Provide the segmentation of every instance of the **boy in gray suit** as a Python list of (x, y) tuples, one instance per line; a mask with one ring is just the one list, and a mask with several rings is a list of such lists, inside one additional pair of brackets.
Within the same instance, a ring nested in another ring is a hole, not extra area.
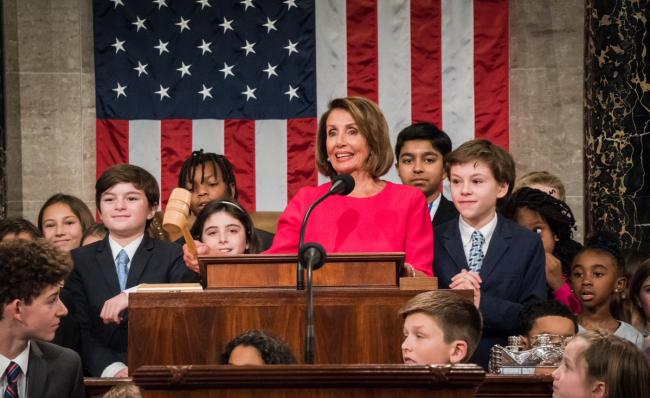
[(71, 270), (71, 258), (44, 240), (34, 241), (14, 240), (0, 244), (0, 395), (5, 396), (38, 398), (85, 397), (81, 362), (79, 356), (72, 350), (45, 342), (53, 339), (61, 318), (68, 313), (59, 296), (64, 280)]

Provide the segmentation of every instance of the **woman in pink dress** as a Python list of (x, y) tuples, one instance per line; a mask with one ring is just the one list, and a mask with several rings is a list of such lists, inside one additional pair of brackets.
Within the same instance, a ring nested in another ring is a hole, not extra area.
[[(305, 242), (319, 242), (330, 253), (379, 252), (405, 252), (405, 262), (421, 273), (432, 277), (433, 247), (433, 231), (427, 209), (425, 197), (419, 189), (409, 186), (395, 184), (381, 179), (393, 165), (394, 160), (385, 117), (374, 102), (360, 97), (347, 97), (333, 100), (320, 120), (317, 134), (316, 159), (319, 172), (330, 178), (342, 173), (350, 174), (355, 180), (354, 190), (347, 196), (334, 195), (328, 198), (312, 211), (305, 233)], [(330, 189), (331, 182), (315, 187), (303, 187), (290, 202), (279, 220), (277, 231), (272, 247), (264, 253), (297, 253), (301, 223), (308, 208)]]

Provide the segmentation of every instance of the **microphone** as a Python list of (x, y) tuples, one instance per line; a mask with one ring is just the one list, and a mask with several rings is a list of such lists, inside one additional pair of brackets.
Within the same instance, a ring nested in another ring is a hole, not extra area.
[(329, 190), (328, 194), (337, 194), (345, 196), (352, 192), (355, 186), (355, 182), (353, 177), (348, 174), (339, 174), (334, 177), (332, 184)]
[(305, 363), (310, 364), (314, 364), (314, 344), (315, 336), (313, 316), (314, 316), (313, 293), (313, 272), (324, 265), (326, 258), (326, 253), (324, 248), (319, 244), (314, 242), (310, 242), (301, 247), (299, 255), (300, 261), (302, 266), (307, 269), (307, 320), (305, 342)]
[[(308, 208), (302, 221), (299, 239), (299, 253), (303, 245), (307, 221), (313, 209), (328, 197), (332, 195), (347, 195), (354, 190), (355, 182), (353, 177), (348, 174), (338, 174), (333, 178), (331, 186), (327, 193), (326, 193), (317, 200)], [(297, 290), (304, 290), (304, 268), (299, 260), (297, 268)]]

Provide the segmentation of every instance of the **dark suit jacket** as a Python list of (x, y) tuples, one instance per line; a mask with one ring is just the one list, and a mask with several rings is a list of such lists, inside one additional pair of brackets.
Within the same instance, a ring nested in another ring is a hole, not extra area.
[(444, 223), (453, 219), (456, 219), (459, 214), (456, 208), (452, 202), (448, 200), (441, 193), (441, 200), (432, 220), (432, 223), (434, 227), (438, 226)]
[(78, 354), (72, 350), (42, 341), (31, 340), (27, 378), (27, 397), (32, 398), (85, 398), (85, 390), (81, 362)]
[[(487, 368), (490, 348), (495, 344), (505, 344), (507, 336), (518, 333), (519, 315), (524, 304), (536, 301), (545, 301), (547, 292), (545, 272), (545, 256), (541, 240), (538, 234), (522, 227), (498, 214), (497, 225), (491, 239), (479, 274), (482, 280), (481, 290), (480, 311), (483, 317), (483, 336), (472, 360)], [(438, 278), (439, 288), (448, 288), (451, 282), (451, 278), (463, 269), (468, 269), (466, 256), (463, 249), (457, 218), (438, 227), (435, 242), (434, 272)]]
[[(71, 251), (74, 267), (65, 285), (65, 289), (69, 291), (75, 305), (81, 334), (81, 354), (85, 370), (92, 376), (100, 376), (103, 370), (113, 362), (127, 363), (127, 323), (104, 325), (99, 316), (104, 302), (120, 293), (115, 263), (107, 237), (101, 241)], [(130, 264), (126, 287), (130, 288), (141, 283), (163, 283), (196, 282), (196, 275), (187, 268), (182, 258), (182, 250), (179, 245), (151, 238), (145, 235)]]

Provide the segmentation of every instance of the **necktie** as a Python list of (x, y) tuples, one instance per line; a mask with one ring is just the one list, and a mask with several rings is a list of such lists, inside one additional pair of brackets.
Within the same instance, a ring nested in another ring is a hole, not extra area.
[(130, 260), (127, 254), (124, 250), (120, 250), (116, 259), (118, 280), (119, 280), (120, 288), (122, 291), (125, 290), (128, 276), (128, 265)]
[(7, 368), (6, 371), (7, 386), (4, 393), (4, 398), (18, 398), (18, 389), (17, 382), (18, 378), (22, 371), (19, 365), (12, 361)]
[(470, 250), (469, 255), (468, 265), (471, 271), (478, 272), (480, 271), (484, 257), (482, 249), (485, 239), (483, 235), (478, 231), (474, 231), (471, 236), (471, 246)]

